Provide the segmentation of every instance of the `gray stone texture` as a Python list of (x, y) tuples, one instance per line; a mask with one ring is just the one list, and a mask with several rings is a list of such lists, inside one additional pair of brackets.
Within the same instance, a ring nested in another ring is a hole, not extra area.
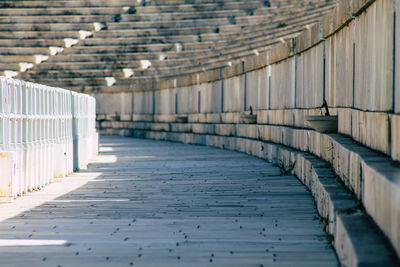
[(258, 77), (259, 81), (258, 92), (256, 99), (257, 103), (257, 109), (261, 110), (270, 108), (269, 107), (269, 82), (268, 67), (264, 67), (258, 71)]
[(316, 24), (308, 25), (308, 26), (300, 35), (295, 38), (295, 47), (294, 52), (297, 54), (302, 52), (306, 50), (315, 45), (321, 41), (321, 32), (320, 34), (321, 28), (321, 24), (319, 23), (314, 23)]
[(214, 82), (206, 84), (201, 84), (201, 90), (200, 88), (201, 96), (201, 111), (207, 113), (220, 113), (221, 111), (221, 81), (216, 81), (218, 82)]
[(337, 33), (326, 40), (326, 84), (325, 86), (326, 90), (325, 94), (328, 105), (335, 107), (352, 107), (353, 101), (353, 33), (354, 21)]
[(132, 94), (130, 93), (117, 93), (113, 94), (103, 93), (99, 93), (94, 95), (95, 99), (96, 97), (97, 105), (96, 114), (112, 113), (116, 113), (120, 114), (127, 113), (132, 113)]
[(269, 64), (273, 64), (280, 61), (285, 59), (291, 55), (291, 49), (289, 40), (284, 42), (279, 44), (273, 47), (270, 52), (269, 57)]
[(155, 91), (156, 104), (155, 111), (156, 114), (174, 114), (175, 112), (175, 99), (176, 101), (175, 94), (175, 90), (173, 89), (166, 89), (164, 90), (159, 90)]
[[(353, 15), (357, 15), (368, 7), (368, 5), (369, 5), (375, 1), (377, 0), (352, 0), (351, 1), (352, 5), (351, 7), (351, 11)], [(378, 0), (379, 1), (381, 0)]]
[(396, 15), (395, 27), (396, 31), (395, 34), (396, 38), (395, 43), (395, 52), (396, 56), (395, 61), (395, 70), (396, 68), (395, 77), (395, 97), (394, 95), (395, 103), (394, 110), (396, 113), (400, 113), (400, 1), (394, 0), (395, 9)]
[(146, 91), (135, 91), (134, 94), (134, 113), (137, 114), (153, 114), (153, 93), (150, 89)]
[(243, 91), (244, 85), (244, 75), (241, 75), (229, 78), (228, 78), (224, 80), (224, 112), (240, 112), (244, 110), (243, 103), (244, 105), (244, 89)]
[(295, 97), (294, 86), (295, 59), (296, 58), (292, 57), (277, 64), (273, 64), (271, 68), (271, 73), (270, 96), (270, 108), (273, 109), (294, 108)]
[(355, 41), (356, 45), (355, 52), (355, 92), (354, 97), (355, 107), (360, 109), (372, 111), (389, 111), (393, 109), (393, 7), (393, 1), (380, 0), (375, 2), (364, 12), (359, 15), (356, 19), (356, 34)]
[(323, 52), (324, 47), (323, 42), (315, 47), (300, 54), (296, 58), (296, 75), (295, 104), (296, 108), (313, 108), (321, 106), (323, 102)]
[[(71, 265), (84, 266), (177, 266), (203, 266), (207, 265), (228, 266), (268, 265), (275, 264), (309, 266), (337, 266), (337, 259), (320, 222), (313, 200), (306, 188), (293, 175), (285, 174), (278, 167), (259, 159), (244, 154), (205, 147), (117, 137), (102, 137), (101, 154), (82, 176), (93, 177), (75, 190), (51, 200), (0, 223), (0, 233), (8, 238), (22, 241), (41, 240), (65, 240), (65, 244), (49, 246), (27, 246), (17, 247), (2, 243), (0, 264), (4, 266), (18, 265), (23, 266), (67, 266)], [(301, 264), (297, 261), (301, 255)], [(115, 162), (109, 161), (115, 157)]]
[[(266, 86), (266, 82), (267, 78), (263, 69), (259, 70), (258, 70), (250, 72), (246, 74), (246, 110), (249, 110), (250, 106), (252, 107), (253, 111), (260, 108), (258, 106), (258, 102), (259, 93), (262, 89), (263, 93), (262, 92), (263, 96), (265, 96), (267, 90)], [(268, 99), (263, 98), (261, 102), (266, 102)]]
[[(177, 91), (176, 89), (178, 102), (177, 105), (177, 113), (180, 114), (186, 114), (197, 113), (198, 111), (198, 104), (197, 106), (198, 100), (198, 91), (197, 86), (189, 86), (191, 87), (177, 88)], [(165, 101), (163, 98), (161, 101)]]
[(391, 146), (391, 156), (393, 160), (400, 161), (400, 138), (396, 138), (400, 136), (400, 115), (390, 115), (391, 137), (392, 137), (391, 140), (390, 144)]

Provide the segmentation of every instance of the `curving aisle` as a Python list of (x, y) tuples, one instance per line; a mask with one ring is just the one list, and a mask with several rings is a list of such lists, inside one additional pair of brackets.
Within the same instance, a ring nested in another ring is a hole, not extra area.
[[(321, 223), (312, 197), (307, 189), (295, 176), (286, 174), (279, 168), (263, 160), (240, 153), (208, 147), (167, 142), (118, 137), (102, 137), (99, 157), (89, 165), (88, 169), (64, 180), (64, 191), (70, 183), (83, 184), (77, 189), (0, 222), (0, 265), (5, 266), (133, 266), (308, 266), (337, 266), (337, 259)], [(18, 201), (31, 202), (30, 195)], [(51, 191), (57, 183), (46, 189)]]

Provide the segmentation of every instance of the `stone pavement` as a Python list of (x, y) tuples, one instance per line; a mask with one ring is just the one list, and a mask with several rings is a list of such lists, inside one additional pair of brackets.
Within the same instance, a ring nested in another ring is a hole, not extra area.
[(319, 220), (313, 200), (309, 192), (294, 176), (285, 174), (277, 167), (262, 160), (244, 154), (207, 147), (120, 137), (101, 137), (101, 153), (87, 170), (63, 179), (62, 183), (54, 183), (39, 191), (18, 199), (13, 203), (0, 205), (0, 266), (201, 266), (337, 266), (337, 259)]

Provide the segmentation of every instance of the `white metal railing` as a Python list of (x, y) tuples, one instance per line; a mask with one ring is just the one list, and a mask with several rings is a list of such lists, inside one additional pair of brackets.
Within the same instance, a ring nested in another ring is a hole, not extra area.
[(62, 177), (80, 168), (86, 168), (90, 157), (97, 153), (98, 137), (95, 127), (95, 99), (91, 96), (66, 90), (4, 77), (0, 77), (0, 197), (13, 198), (26, 192), (38, 189), (51, 182), (56, 177)]

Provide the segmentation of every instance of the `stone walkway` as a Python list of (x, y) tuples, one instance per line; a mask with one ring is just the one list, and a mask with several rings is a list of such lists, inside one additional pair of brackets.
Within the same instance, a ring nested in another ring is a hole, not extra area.
[[(44, 202), (0, 223), (0, 266), (218, 266), (337, 266), (337, 259), (319, 220), (312, 198), (307, 190), (294, 176), (281, 173), (280, 169), (262, 160), (239, 153), (206, 147), (120, 137), (101, 137), (101, 155), (90, 165), (88, 170), (64, 179), (62, 183), (49, 185), (46, 194), (39, 192), (31, 194), (45, 197)], [(72, 182), (81, 186), (61, 196), (49, 198), (54, 187), (64, 185), (66, 191)], [(33, 204), (32, 197), (28, 195), (14, 205)], [(0, 213), (6, 212), (4, 204), (0, 208)]]

